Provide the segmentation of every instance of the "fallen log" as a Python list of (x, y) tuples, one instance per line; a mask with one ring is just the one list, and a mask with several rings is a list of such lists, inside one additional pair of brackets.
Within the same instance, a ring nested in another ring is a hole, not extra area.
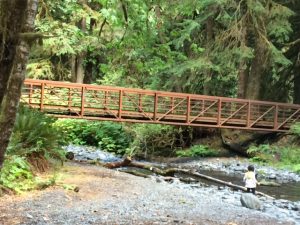
[(130, 157), (126, 157), (123, 161), (117, 162), (115, 162), (105, 163), (104, 166), (111, 169), (116, 168), (125, 167), (129, 165), (132, 161)]
[[(246, 192), (247, 190), (245, 187), (233, 184), (231, 182), (227, 182), (213, 177), (196, 172), (192, 170), (176, 168), (172, 168), (162, 169), (155, 167), (152, 165), (147, 163), (146, 165), (145, 163), (133, 162), (130, 157), (126, 157), (123, 162), (112, 163), (108, 163), (104, 164), (104, 166), (111, 169), (114, 168), (125, 167), (123, 166), (130, 167), (134, 167), (149, 170), (155, 173), (156, 174), (163, 176), (173, 176), (177, 173), (181, 173), (186, 175), (204, 179), (210, 181), (230, 187), (239, 190)], [(256, 194), (269, 198), (274, 199), (273, 197), (258, 191), (256, 191)]]

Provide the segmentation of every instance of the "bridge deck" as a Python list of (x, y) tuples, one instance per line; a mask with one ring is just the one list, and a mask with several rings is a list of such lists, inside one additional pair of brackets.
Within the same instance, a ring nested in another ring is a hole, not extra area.
[(91, 85), (27, 79), (24, 83), (22, 94), (21, 101), (48, 114), (63, 118), (80, 118), (96, 120), (103, 120), (165, 124), (178, 125), (241, 129), (284, 132), (288, 131), (291, 124), (300, 121), (300, 105), (258, 101), (230, 98), (156, 91), (126, 88)]

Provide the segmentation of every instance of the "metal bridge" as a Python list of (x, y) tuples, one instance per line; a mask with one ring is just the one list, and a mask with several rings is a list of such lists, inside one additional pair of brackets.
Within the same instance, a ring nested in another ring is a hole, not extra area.
[(300, 105), (230, 98), (189, 94), (116, 87), (103, 86), (82, 84), (39, 80), (26, 79), (22, 91), (21, 102), (25, 103), (32, 107), (51, 115), (62, 118), (75, 118), (97, 120), (106, 120), (124, 122), (131, 122), (163, 124), (207, 127), (240, 129), (279, 132), (287, 132), (292, 124), (296, 122), (300, 122)]

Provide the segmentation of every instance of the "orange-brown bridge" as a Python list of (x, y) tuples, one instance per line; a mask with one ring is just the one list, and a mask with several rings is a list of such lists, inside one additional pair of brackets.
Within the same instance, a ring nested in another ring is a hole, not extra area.
[(27, 79), (24, 83), (21, 100), (21, 102), (26, 103), (33, 108), (38, 108), (39, 110), (57, 117), (66, 118), (77, 118), (97, 120), (107, 120), (123, 122), (133, 122), (178, 125), (239, 129), (256, 130), (278, 132), (287, 132), (292, 124), (296, 122), (300, 122), (300, 105), (230, 98), (189, 94), (169, 92), (145, 90), (128, 88), (103, 86), (40, 80)]

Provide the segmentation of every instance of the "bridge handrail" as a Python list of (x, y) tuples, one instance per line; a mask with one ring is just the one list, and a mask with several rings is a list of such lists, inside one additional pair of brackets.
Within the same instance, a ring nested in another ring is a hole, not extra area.
[(87, 88), (91, 90), (100, 90), (121, 91), (132, 92), (142, 94), (165, 96), (181, 97), (185, 98), (189, 96), (194, 99), (216, 100), (218, 101), (220, 100), (226, 102), (234, 101), (235, 102), (246, 103), (266, 105), (270, 105), (286, 107), (295, 108), (300, 108), (300, 104), (283, 103), (279, 102), (265, 101), (245, 99), (233, 98), (217, 96), (211, 96), (195, 94), (186, 93), (182, 93), (163, 91), (147, 90), (135, 88), (131, 88), (111, 86), (97, 85), (90, 84), (72, 83), (57, 81), (43, 80), (29, 79), (25, 79), (24, 84), (35, 84), (39, 85), (46, 84), (58, 86), (68, 88)]

